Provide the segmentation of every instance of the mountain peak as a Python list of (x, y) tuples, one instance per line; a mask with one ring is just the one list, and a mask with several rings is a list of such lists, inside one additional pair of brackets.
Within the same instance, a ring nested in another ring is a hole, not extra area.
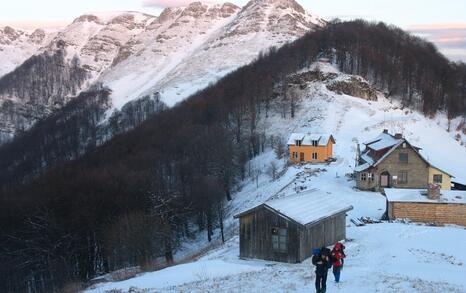
[(305, 10), (297, 1), (293, 0), (250, 0), (246, 6), (246, 7), (255, 5), (264, 6), (269, 6), (271, 5), (277, 8), (282, 9), (287, 9), (289, 8), (293, 10), (301, 13), (305, 13), (306, 11)]
[(96, 16), (92, 14), (86, 14), (78, 17), (71, 23), (75, 24), (78, 23), (91, 22), (99, 24), (103, 24), (101, 20)]

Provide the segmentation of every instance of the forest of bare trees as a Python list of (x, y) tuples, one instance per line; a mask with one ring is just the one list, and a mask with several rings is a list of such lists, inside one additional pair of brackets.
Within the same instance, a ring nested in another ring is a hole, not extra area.
[[(466, 113), (466, 65), (450, 63), (433, 46), (396, 28), (359, 21), (343, 23), (335, 22), (292, 43), (263, 55), (251, 64), (239, 69), (175, 107), (155, 114), (135, 129), (118, 135), (103, 145), (92, 149), (79, 159), (47, 168), (45, 173), (26, 184), (3, 184), (0, 198), (0, 292), (58, 292), (69, 282), (83, 282), (103, 273), (126, 267), (150, 264), (161, 258), (170, 264), (181, 240), (200, 232), (210, 241), (217, 227), (223, 232), (224, 203), (232, 198), (237, 183), (246, 179), (246, 163), (263, 151), (267, 138), (258, 128), (258, 120), (274, 109), (275, 103), (282, 103), (286, 76), (309, 65), (320, 57), (328, 57), (336, 61), (343, 71), (362, 75), (395, 98), (399, 98), (408, 107), (415, 107), (429, 115), (440, 109), (447, 111), (450, 117)], [(285, 116), (289, 117), (297, 106), (290, 96), (285, 101), (289, 106)], [(271, 140), (278, 156), (283, 156), (283, 146)], [(272, 165), (267, 171), (276, 176)], [(10, 149), (11, 156), (21, 156), (16, 154)], [(15, 170), (15, 165), (6, 167)]]

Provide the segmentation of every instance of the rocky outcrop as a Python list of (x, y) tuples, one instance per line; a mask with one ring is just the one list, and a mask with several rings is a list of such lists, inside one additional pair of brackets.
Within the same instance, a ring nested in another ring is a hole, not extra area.
[(310, 70), (288, 76), (286, 82), (288, 86), (297, 86), (301, 89), (307, 88), (308, 84), (314, 82), (319, 82), (324, 84), (330, 90), (339, 94), (343, 94), (371, 101), (377, 101), (377, 91), (365, 80), (361, 77), (335, 73), (333, 72), (323, 72), (319, 70)]
[(334, 80), (337, 76), (337, 74), (335, 73), (324, 73), (320, 71), (306, 71), (306, 72), (294, 74), (287, 77), (287, 83), (289, 84), (302, 85), (306, 85), (306, 83), (311, 82), (318, 81), (325, 82)]
[(345, 94), (350, 96), (357, 97), (367, 100), (372, 101), (377, 101), (377, 93), (375, 89), (370, 86), (367, 82), (361, 78), (357, 77), (350, 77), (348, 80), (335, 81), (328, 85), (327, 86), (328, 89), (335, 92), (339, 94)]

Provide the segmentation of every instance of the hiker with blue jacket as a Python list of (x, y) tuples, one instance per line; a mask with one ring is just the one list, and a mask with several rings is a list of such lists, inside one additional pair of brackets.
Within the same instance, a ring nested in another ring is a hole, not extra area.
[(326, 288), (327, 274), (332, 265), (332, 260), (331, 253), (330, 249), (324, 247), (320, 248), (322, 249), (314, 249), (313, 252), (312, 262), (316, 267), (316, 278), (315, 285), (317, 293), (326, 293)]

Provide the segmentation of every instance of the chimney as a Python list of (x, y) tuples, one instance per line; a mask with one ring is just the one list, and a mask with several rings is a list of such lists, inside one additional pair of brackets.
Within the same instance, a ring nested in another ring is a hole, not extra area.
[(427, 197), (430, 199), (435, 200), (440, 198), (440, 185), (434, 184), (429, 183), (428, 186), (427, 193)]
[(402, 133), (396, 133), (395, 136), (396, 139), (402, 139), (403, 137)]
[(383, 133), (388, 134), (388, 129), (384, 129), (383, 132)]

